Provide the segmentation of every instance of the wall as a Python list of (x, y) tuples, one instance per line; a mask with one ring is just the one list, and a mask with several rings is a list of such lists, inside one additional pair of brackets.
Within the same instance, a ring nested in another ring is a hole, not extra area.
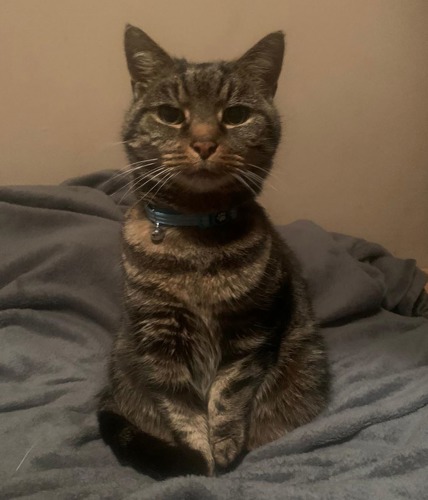
[(428, 266), (428, 62), (428, 2), (424, 0), (218, 0), (214, 2), (149, 0), (0, 0), (0, 183), (56, 183), (66, 178), (104, 168), (121, 168), (127, 163), (118, 142), (120, 123), (131, 93), (122, 50), (123, 27), (126, 22), (140, 26), (168, 50), (197, 61), (237, 56), (269, 31), (285, 29), (288, 39), (287, 55), (277, 98), (286, 126), (285, 138), (277, 157), (277, 163), (262, 200), (277, 223), (285, 223), (298, 218), (312, 219), (328, 229), (361, 236), (381, 243), (399, 256), (417, 258), (421, 266)]

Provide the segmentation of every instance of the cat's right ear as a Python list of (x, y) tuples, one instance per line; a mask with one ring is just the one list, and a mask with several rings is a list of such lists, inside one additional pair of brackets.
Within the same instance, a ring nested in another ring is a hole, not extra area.
[(238, 68), (242, 71), (244, 75), (248, 75), (260, 88), (268, 97), (273, 98), (276, 92), (278, 80), (281, 70), (283, 61), (285, 46), (285, 36), (283, 32), (279, 31), (267, 35), (243, 55), (237, 62)]
[(134, 91), (134, 95), (140, 91), (145, 89), (152, 79), (164, 72), (173, 65), (173, 60), (162, 48), (140, 29), (128, 24), (126, 27), (124, 44), (128, 68), (130, 73), (132, 86)]

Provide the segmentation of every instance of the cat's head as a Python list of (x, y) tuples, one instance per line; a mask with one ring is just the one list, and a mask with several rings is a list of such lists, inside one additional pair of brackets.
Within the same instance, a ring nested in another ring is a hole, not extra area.
[(261, 191), (263, 180), (268, 174), (280, 137), (280, 121), (273, 102), (284, 54), (284, 36), (280, 31), (267, 35), (241, 57), (234, 61), (196, 64), (171, 57), (140, 29), (128, 25), (125, 34), (125, 51), (133, 89), (133, 100), (125, 120), (123, 135), (126, 149), (133, 171), (136, 195), (148, 202), (164, 204), (187, 211), (224, 209), (254, 197)]

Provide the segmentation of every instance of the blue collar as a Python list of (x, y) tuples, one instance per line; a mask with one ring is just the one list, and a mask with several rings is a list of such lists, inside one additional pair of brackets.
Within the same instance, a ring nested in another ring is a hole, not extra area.
[(145, 212), (149, 220), (157, 226), (155, 227), (166, 226), (191, 226), (205, 229), (226, 224), (237, 218), (238, 210), (234, 208), (228, 211), (223, 211), (215, 213), (189, 214), (184, 214), (170, 210), (158, 209), (150, 205), (145, 205)]

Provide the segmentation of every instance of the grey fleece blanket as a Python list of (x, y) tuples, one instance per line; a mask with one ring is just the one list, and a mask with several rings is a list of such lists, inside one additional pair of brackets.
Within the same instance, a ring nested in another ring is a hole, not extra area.
[(98, 173), (58, 187), (17, 187), (0, 189), (0, 471), (0, 498), (69, 499), (73, 498), (184, 499), (418, 499), (428, 498), (428, 306), (423, 290), (426, 278), (412, 260), (398, 260), (378, 245), (348, 236), (328, 233), (312, 222), (299, 221), (279, 229), (301, 261), (313, 300), (314, 307), (328, 345), (332, 377), (332, 396), (327, 410), (313, 422), (249, 454), (237, 470), (218, 478), (184, 477), (158, 482), (120, 465), (99, 438), (95, 414), (95, 398), (103, 384), (108, 353), (121, 314), (120, 228), (124, 206), (119, 206), (119, 200), (129, 201), (123, 177), (113, 178), (111, 172)]

